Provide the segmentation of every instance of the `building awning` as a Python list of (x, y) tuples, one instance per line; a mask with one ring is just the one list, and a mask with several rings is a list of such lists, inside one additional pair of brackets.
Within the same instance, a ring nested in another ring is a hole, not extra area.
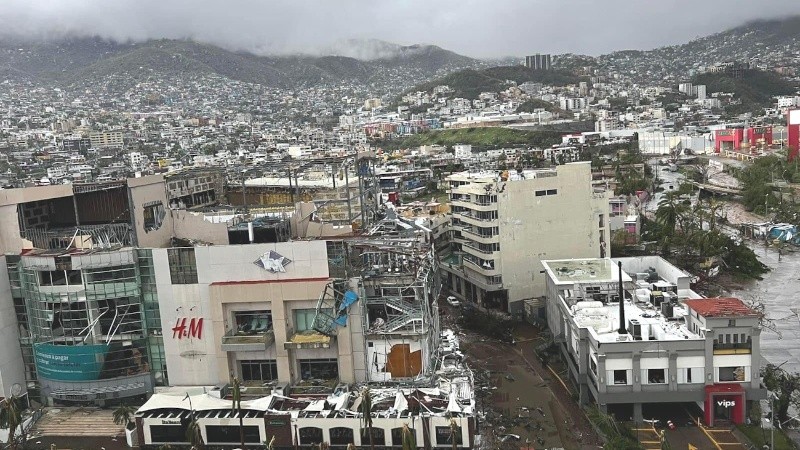
[(284, 343), (284, 349), (307, 349), (330, 348), (332, 337), (323, 334), (316, 331), (305, 331), (303, 332), (293, 334), (288, 341)]

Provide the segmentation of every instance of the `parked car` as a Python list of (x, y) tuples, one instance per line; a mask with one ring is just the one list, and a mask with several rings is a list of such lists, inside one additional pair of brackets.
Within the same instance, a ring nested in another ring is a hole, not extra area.
[(460, 305), (460, 301), (454, 296), (448, 296), (446, 299), (447, 303), (452, 306), (455, 307), (459, 307)]

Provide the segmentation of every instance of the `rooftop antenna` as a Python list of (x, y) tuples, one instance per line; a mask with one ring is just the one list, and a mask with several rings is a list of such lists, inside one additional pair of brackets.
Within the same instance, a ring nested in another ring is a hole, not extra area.
[(619, 280), (618, 288), (619, 300), (619, 327), (618, 332), (620, 335), (627, 334), (624, 307), (624, 299), (622, 262), (618, 260)]

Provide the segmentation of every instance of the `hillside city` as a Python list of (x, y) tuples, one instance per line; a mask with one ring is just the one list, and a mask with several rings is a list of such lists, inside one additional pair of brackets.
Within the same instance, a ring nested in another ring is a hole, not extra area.
[(678, 45), (593, 56), (547, 53), (535, 47), (520, 57), (482, 61), (431, 45), (401, 46), (379, 41), (348, 41), (349, 51), (330, 55), (258, 56), (183, 39), (119, 43), (95, 37), (45, 41), (3, 38), (0, 44), (0, 448), (24, 449), (236, 449), (521, 449), (793, 449), (800, 445), (800, 307), (796, 298), (800, 217), (800, 57), (800, 16), (753, 22)]

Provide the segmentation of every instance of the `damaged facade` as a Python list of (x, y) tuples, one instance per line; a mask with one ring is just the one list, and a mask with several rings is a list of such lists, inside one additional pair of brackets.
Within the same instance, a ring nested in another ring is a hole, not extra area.
[[(425, 220), (399, 217), (390, 205), (359, 214), (353, 223), (335, 225), (316, 214), (325, 204), (300, 204), (288, 212), (230, 209), (205, 204), (210, 196), (201, 196), (192, 211), (177, 208), (166, 179), (154, 176), (113, 182), (0, 191), (0, 205), (13, 220), (0, 234), (3, 252), (0, 307), (14, 319), (0, 328), (6, 338), (0, 348), (0, 386), (6, 394), (14, 383), (26, 387), (30, 399), (45, 404), (113, 404), (128, 398), (144, 398), (174, 386), (195, 386), (221, 398), (234, 376), (242, 381), (247, 401), (259, 406), (245, 412), (247, 420), (258, 415), (260, 439), (274, 431), (281, 448), (322, 438), (326, 442), (361, 442), (363, 431), (354, 425), (361, 386), (373, 385), (375, 398), (375, 439), (394, 446), (397, 427), (409, 424), (420, 446), (456, 438), (460, 449), (474, 445), (475, 421), (471, 371), (463, 365), (452, 335), (440, 332), (437, 303), (440, 287), (433, 235)], [(175, 418), (163, 416), (165, 410), (183, 411), (182, 397), (168, 407), (139, 411), (141, 420), (154, 416), (173, 426)], [(150, 429), (144, 428), (141, 441), (155, 444)], [(458, 419), (459, 433), (449, 433), (450, 417)], [(208, 440), (222, 439), (214, 428), (204, 431)], [(279, 427), (273, 423), (284, 419), (293, 426)]]

